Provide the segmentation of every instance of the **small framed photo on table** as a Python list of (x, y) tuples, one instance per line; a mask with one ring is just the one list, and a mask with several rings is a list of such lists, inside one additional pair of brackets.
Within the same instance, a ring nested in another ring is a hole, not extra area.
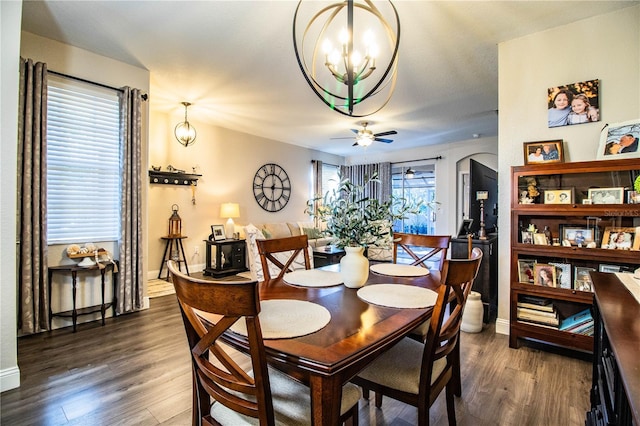
[(591, 204), (622, 204), (624, 200), (624, 188), (620, 187), (621, 188), (594, 188), (588, 189), (588, 197), (591, 201)]
[(211, 225), (212, 234), (213, 238), (214, 241), (218, 241), (225, 240), (226, 238), (225, 232), (224, 225)]
[(606, 227), (604, 233), (601, 248), (608, 249), (631, 250), (640, 250), (640, 237), (638, 234), (638, 228), (630, 227)]
[(563, 144), (563, 140), (547, 140), (549, 141), (524, 142), (523, 146), (524, 154), (524, 165), (537, 164), (560, 163), (564, 162)]
[(563, 189), (561, 190), (548, 190), (544, 191), (544, 204), (573, 204), (573, 189)]

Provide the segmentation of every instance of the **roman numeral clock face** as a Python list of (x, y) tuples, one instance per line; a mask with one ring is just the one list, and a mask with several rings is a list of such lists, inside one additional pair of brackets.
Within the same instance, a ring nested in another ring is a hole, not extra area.
[(288, 176), (284, 169), (277, 164), (269, 163), (259, 168), (254, 177), (253, 184), (253, 190), (254, 196), (258, 204), (265, 210), (271, 212), (275, 212), (279, 211), (285, 207), (289, 200), (291, 192), (291, 184)]

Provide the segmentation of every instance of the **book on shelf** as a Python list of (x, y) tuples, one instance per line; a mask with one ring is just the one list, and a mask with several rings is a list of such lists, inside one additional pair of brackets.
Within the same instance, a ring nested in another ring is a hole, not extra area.
[(533, 304), (540, 306), (547, 306), (552, 305), (552, 300), (548, 298), (541, 297), (528, 295), (520, 295), (519, 300), (521, 302), (523, 302)]
[(560, 326), (560, 330), (569, 331), (574, 328), (578, 326), (590, 321), (593, 322), (593, 318), (592, 318), (590, 309), (588, 308), (566, 318), (561, 322)]
[(537, 315), (554, 318), (557, 318), (557, 314), (555, 310), (551, 311), (538, 310), (538, 309), (531, 308), (520, 306), (520, 304), (519, 303), (517, 307), (517, 311), (518, 315), (520, 313)]
[(523, 323), (532, 325), (551, 329), (558, 330), (558, 326), (549, 325), (532, 321), (521, 319), (519, 317), (518, 321)]
[(555, 312), (555, 308), (552, 302), (549, 300), (545, 303), (541, 304), (534, 301), (533, 303), (530, 299), (522, 296), (518, 302), (516, 307), (530, 309), (538, 311), (551, 312), (549, 313)]
[(559, 325), (559, 321), (558, 317), (552, 317), (541, 315), (527, 313), (519, 312), (518, 311), (517, 316), (518, 320), (524, 320), (528, 321), (557, 327)]

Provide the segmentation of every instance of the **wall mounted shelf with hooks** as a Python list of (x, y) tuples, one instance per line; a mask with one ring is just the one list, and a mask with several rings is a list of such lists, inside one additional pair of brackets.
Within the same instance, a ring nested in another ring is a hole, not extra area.
[(185, 185), (192, 185), (197, 186), (198, 178), (202, 176), (201, 174), (186, 173), (174, 172), (169, 172), (149, 170), (150, 183), (155, 184)]

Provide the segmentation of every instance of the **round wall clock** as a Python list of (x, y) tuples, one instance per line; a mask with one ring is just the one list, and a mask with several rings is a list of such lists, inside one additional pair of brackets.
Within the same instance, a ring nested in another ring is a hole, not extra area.
[(254, 196), (258, 204), (265, 210), (271, 212), (277, 212), (284, 208), (288, 202), (291, 194), (291, 184), (288, 176), (285, 170), (277, 164), (272, 163), (268, 163), (259, 168), (254, 177), (253, 184), (253, 190)]

